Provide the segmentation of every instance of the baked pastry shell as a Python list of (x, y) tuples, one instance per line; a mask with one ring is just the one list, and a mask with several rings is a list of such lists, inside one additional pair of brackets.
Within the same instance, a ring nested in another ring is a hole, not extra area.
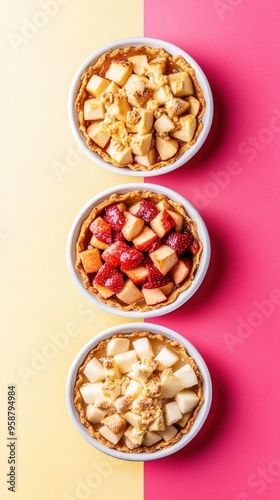
[[(77, 71), (72, 81), (68, 97), (68, 116), (71, 130), (76, 140), (83, 151), (93, 162), (110, 171), (118, 174), (137, 177), (142, 176), (146, 177), (160, 175), (167, 173), (176, 169), (188, 162), (200, 149), (208, 136), (212, 123), (214, 110), (212, 92), (207, 78), (203, 71), (196, 61), (187, 53), (177, 46), (159, 39), (144, 37), (134, 37), (115, 41), (102, 47), (93, 53), (85, 60)], [(91, 150), (86, 143), (84, 135), (81, 131), (77, 113), (75, 106), (76, 99), (81, 85), (81, 78), (83, 74), (90, 66), (94, 65), (99, 58), (107, 52), (137, 46), (145, 46), (153, 48), (161, 48), (174, 57), (179, 56), (183, 57), (195, 72), (196, 78), (199, 85), (202, 90), (205, 102), (205, 111), (202, 117), (201, 122), (202, 128), (194, 144), (172, 163), (156, 169), (146, 170), (133, 170), (128, 167), (121, 167), (112, 165), (103, 159), (98, 153)]]
[[(158, 325), (147, 323), (129, 323), (113, 327), (106, 330), (97, 335), (88, 342), (80, 351), (72, 363), (68, 375), (66, 385), (66, 403), (69, 415), (74, 425), (83, 438), (91, 445), (100, 451), (115, 458), (131, 461), (146, 461), (158, 459), (172, 454), (178, 451), (188, 444), (198, 433), (204, 424), (210, 411), (212, 399), (212, 385), (210, 373), (202, 356), (191, 342), (181, 335), (173, 330)], [(189, 432), (182, 435), (181, 439), (170, 446), (153, 452), (127, 453), (107, 446), (89, 434), (88, 429), (81, 423), (79, 414), (75, 408), (74, 399), (74, 390), (80, 366), (83, 364), (90, 351), (96, 347), (102, 341), (119, 334), (129, 334), (136, 331), (143, 332), (149, 331), (151, 334), (162, 335), (171, 340), (180, 344), (186, 349), (189, 356), (193, 358), (202, 376), (203, 380), (202, 385), (204, 401)]]
[[(189, 201), (174, 191), (162, 186), (147, 183), (143, 184), (135, 183), (116, 186), (105, 191), (90, 200), (80, 211), (74, 221), (70, 230), (67, 242), (67, 261), (69, 270), (72, 278), (75, 284), (83, 295), (94, 305), (106, 312), (127, 318), (149, 318), (165, 314), (176, 309), (189, 300), (198, 289), (204, 280), (210, 261), (211, 248), (209, 235), (205, 223), (195, 208)], [(191, 285), (180, 293), (175, 300), (161, 307), (147, 310), (129, 310), (126, 308), (119, 308), (109, 304), (108, 301), (102, 301), (85, 287), (80, 273), (76, 268), (76, 246), (83, 223), (87, 218), (95, 207), (108, 199), (116, 193), (123, 194), (133, 191), (143, 191), (143, 190), (152, 192), (156, 194), (162, 194), (174, 202), (182, 205), (190, 218), (196, 223), (196, 230), (199, 238), (202, 244), (203, 250), (200, 256), (200, 260), (193, 279)]]

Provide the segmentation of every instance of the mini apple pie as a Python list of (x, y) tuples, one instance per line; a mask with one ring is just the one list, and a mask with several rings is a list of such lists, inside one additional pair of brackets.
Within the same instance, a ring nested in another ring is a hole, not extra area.
[(79, 369), (74, 389), (74, 404), (80, 416), (81, 423), (87, 427), (90, 434), (106, 446), (128, 453), (151, 452), (171, 446), (190, 430), (204, 401), (203, 392), (203, 378), (194, 359), (190, 357), (184, 347), (160, 334), (153, 334), (149, 332), (135, 332), (128, 334), (119, 334), (100, 342), (96, 348), (92, 349)]
[(195, 143), (202, 129), (202, 119), (205, 109), (205, 100), (194, 70), (181, 55), (172, 56), (163, 49), (140, 46), (114, 50), (104, 54), (82, 74), (80, 87), (75, 103), (80, 129), (89, 148), (100, 155), (104, 160), (118, 167), (128, 167), (133, 170), (148, 171), (172, 164), (190, 147)]
[(84, 286), (100, 301), (124, 311), (147, 311), (165, 306), (175, 301), (179, 294), (191, 286), (202, 252), (202, 244), (198, 236), (195, 223), (188, 215), (182, 205), (171, 200), (162, 194), (142, 190), (119, 194), (115, 193), (94, 208), (82, 225), (76, 246), (76, 267), (82, 278)]

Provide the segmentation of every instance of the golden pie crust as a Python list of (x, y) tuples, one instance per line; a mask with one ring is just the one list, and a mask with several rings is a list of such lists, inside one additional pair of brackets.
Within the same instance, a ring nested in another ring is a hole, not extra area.
[[(81, 423), (88, 429), (89, 434), (105, 446), (116, 449), (119, 451), (129, 453), (139, 453), (144, 452), (149, 453), (166, 448), (168, 448), (177, 442), (186, 434), (190, 431), (204, 402), (203, 378), (195, 361), (188, 353), (186, 349), (179, 343), (171, 340), (160, 334), (152, 334), (149, 332), (138, 331), (127, 334), (119, 334), (115, 335), (110, 338), (100, 342), (97, 346), (90, 351), (83, 363), (78, 370), (77, 377), (74, 388), (74, 405), (79, 415)], [(180, 358), (190, 364), (196, 374), (198, 381), (195, 391), (199, 399), (198, 403), (194, 410), (185, 427), (180, 428), (176, 436), (168, 441), (163, 440), (151, 446), (146, 446), (142, 445), (133, 449), (128, 448), (124, 443), (122, 439), (115, 445), (107, 440), (98, 432), (98, 428), (89, 422), (86, 417), (85, 405), (81, 396), (80, 389), (85, 381), (83, 373), (86, 366), (94, 357), (98, 357), (99, 353), (105, 350), (109, 341), (115, 338), (128, 338), (133, 341), (147, 336), (151, 341), (157, 341), (170, 348), (179, 354)]]
[[(180, 55), (172, 56), (162, 48), (153, 48), (143, 45), (143, 46), (119, 48), (105, 53), (91, 66), (82, 73), (81, 80), (81, 85), (78, 92), (75, 103), (75, 108), (78, 116), (79, 128), (85, 138), (85, 141), (90, 150), (98, 154), (104, 161), (120, 168), (125, 167), (135, 171), (144, 171), (157, 170), (165, 166), (171, 165), (180, 157), (192, 146), (196, 143), (198, 137), (203, 127), (202, 118), (205, 112), (206, 104), (203, 91), (197, 79), (195, 71), (189, 63)], [(149, 60), (156, 58), (167, 57), (167, 64), (172, 64), (177, 66), (179, 71), (186, 71), (191, 77), (194, 89), (194, 95), (201, 105), (197, 117), (197, 126), (192, 140), (184, 143), (180, 141), (179, 147), (177, 153), (169, 159), (163, 161), (160, 157), (157, 162), (150, 166), (146, 166), (136, 163), (130, 163), (123, 165), (118, 164), (115, 160), (110, 157), (106, 150), (97, 145), (89, 136), (87, 132), (87, 123), (84, 117), (84, 102), (89, 96), (86, 87), (88, 82), (94, 73), (104, 78), (104, 68), (110, 61), (129, 56), (137, 55), (138, 54), (143, 54), (148, 56)]]
[[(144, 312), (161, 308), (174, 302), (182, 292), (188, 289), (191, 285), (200, 261), (201, 255), (203, 248), (202, 244), (197, 233), (197, 223), (191, 219), (186, 212), (183, 205), (168, 198), (164, 194), (159, 194), (146, 190), (140, 190), (138, 191), (133, 191), (123, 194), (115, 193), (92, 209), (89, 215), (82, 224), (76, 245), (76, 259), (75, 266), (81, 276), (84, 285), (87, 290), (94, 295), (97, 299), (111, 307), (115, 307), (122, 311), (131, 311)], [(90, 225), (96, 218), (102, 214), (105, 208), (115, 203), (123, 202), (132, 204), (144, 199), (150, 200), (156, 203), (165, 200), (171, 205), (173, 210), (182, 215), (187, 222), (192, 233), (199, 243), (199, 250), (192, 258), (192, 268), (186, 280), (176, 287), (174, 289), (164, 302), (153, 305), (148, 305), (142, 301), (138, 303), (128, 304), (123, 303), (115, 297), (103, 298), (95, 287), (91, 282), (89, 276), (85, 273), (80, 256), (80, 252), (86, 250), (89, 237), (88, 234)]]

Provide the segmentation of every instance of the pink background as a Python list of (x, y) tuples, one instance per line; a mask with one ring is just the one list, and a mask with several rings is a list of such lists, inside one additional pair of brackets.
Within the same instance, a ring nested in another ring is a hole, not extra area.
[(149, 181), (170, 187), (189, 199), (200, 212), (208, 227), (212, 244), (212, 257), (209, 271), (201, 288), (187, 304), (171, 314), (157, 318), (154, 322), (173, 328), (186, 337), (198, 348), (208, 364), (212, 377), (214, 391), (212, 408), (205, 426), (190, 444), (172, 457), (145, 464), (145, 500), (187, 499), (226, 500), (280, 499), (280, 453), (279, 366), (280, 352), (279, 329), (280, 293), (279, 266), (279, 158), (280, 116), (279, 71), (279, 2), (228, 0), (217, 1), (199, 0), (193, 2), (182, 0), (145, 0), (145, 36), (161, 38), (180, 46), (196, 59), (206, 74), (213, 91), (215, 115), (211, 132), (201, 151), (185, 166), (170, 174), (149, 179)]

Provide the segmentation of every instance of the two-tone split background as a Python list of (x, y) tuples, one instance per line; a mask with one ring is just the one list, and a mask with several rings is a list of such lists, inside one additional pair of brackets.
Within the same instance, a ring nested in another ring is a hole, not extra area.
[[(0, 263), (1, 267), (0, 432), (0, 495), (4, 500), (15, 497), (21, 500), (120, 500), (166, 500), (170, 498), (208, 500), (276, 500), (280, 497), (279, 404), (279, 322), (280, 300), (279, 264), (279, 195), (280, 77), (278, 57), (280, 8), (277, 1), (209, 0), (167, 2), (156, 0), (106, 0), (16, 0), (1, 6), (1, 160)], [(100, 311), (85, 301), (71, 281), (65, 258), (66, 239), (73, 219), (85, 202), (104, 189), (131, 181), (128, 177), (112, 174), (91, 163), (76, 145), (69, 128), (67, 116), (67, 97), (72, 77), (83, 60), (100, 46), (116, 39), (142, 35), (164, 39), (180, 46), (195, 58), (206, 73), (213, 91), (215, 114), (211, 132), (201, 151), (185, 166), (169, 174), (148, 180), (172, 188), (190, 200), (200, 212), (208, 227), (212, 245), (212, 258), (206, 280), (193, 298), (178, 310), (151, 321), (176, 330), (190, 340), (205, 358), (212, 376), (214, 395), (211, 412), (203, 429), (187, 447), (171, 457), (145, 464), (120, 461), (101, 454), (81, 438), (68, 417), (64, 396), (67, 372), (75, 355), (90, 338), (108, 327), (123, 323), (123, 319)], [(8, 426), (8, 386), (15, 386), (16, 435), (10, 436)], [(16, 493), (9, 490), (10, 467), (15, 459)]]

